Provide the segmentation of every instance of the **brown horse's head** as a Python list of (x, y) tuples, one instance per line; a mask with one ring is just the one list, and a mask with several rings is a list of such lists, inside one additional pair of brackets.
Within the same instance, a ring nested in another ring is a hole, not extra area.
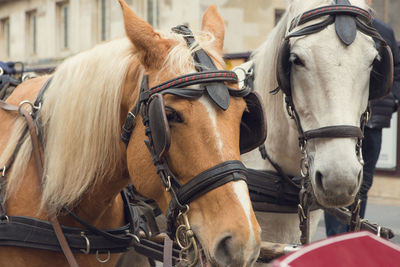
[[(240, 159), (239, 138), (241, 119), (247, 103), (241, 97), (231, 97), (229, 107), (225, 111), (216, 105), (205, 92), (200, 98), (192, 99), (165, 94), (163, 98), (171, 140), (169, 148), (165, 154), (165, 160), (179, 183), (183, 185), (202, 172), (224, 162)], [(253, 212), (246, 183), (242, 180), (226, 183), (196, 198), (189, 203), (188, 219), (207, 260), (217, 266), (251, 266), (258, 256), (260, 244), (260, 229)], [(149, 88), (179, 76), (196, 72), (192, 54), (198, 47), (188, 47), (182, 35), (172, 33), (162, 34), (155, 32), (149, 24), (142, 20), (121, 0), (126, 32), (128, 37), (134, 46), (132, 53), (133, 60), (125, 82), (122, 107), (121, 121), (124, 121), (127, 113), (135, 104), (138, 98), (138, 88), (143, 75), (148, 75)], [(145, 134), (145, 128), (139, 115), (127, 149), (127, 164), (132, 181), (139, 192), (157, 201), (161, 209), (165, 212), (171, 199), (170, 193), (166, 191), (153, 164), (151, 156), (144, 142), (147, 138)], [(196, 39), (198, 43), (212, 58), (217, 68), (222, 69), (223, 63), (221, 58), (225, 30), (223, 21), (215, 6), (210, 6), (204, 15), (202, 25), (202, 32)]]

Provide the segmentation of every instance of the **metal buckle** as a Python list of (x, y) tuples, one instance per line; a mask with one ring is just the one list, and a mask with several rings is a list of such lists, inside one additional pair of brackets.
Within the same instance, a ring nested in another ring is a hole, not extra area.
[(81, 249), (79, 250), (85, 254), (89, 254), (90, 252), (90, 242), (88, 238), (87, 237), (84, 232), (81, 232), (80, 236), (81, 234), (81, 238), (82, 236), (85, 240), (86, 244), (86, 249)]
[(140, 240), (138, 236), (129, 232), (129, 230), (126, 230), (126, 236), (132, 237), (134, 240), (135, 241), (138, 243), (140, 243)]

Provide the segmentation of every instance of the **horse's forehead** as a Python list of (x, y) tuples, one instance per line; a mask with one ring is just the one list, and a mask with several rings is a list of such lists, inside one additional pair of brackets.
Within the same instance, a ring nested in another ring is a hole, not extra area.
[(299, 55), (304, 58), (307, 62), (313, 62), (316, 64), (326, 64), (326, 66), (340, 64), (345, 64), (356, 65), (362, 67), (366, 64), (370, 65), (372, 59), (375, 58), (378, 53), (373, 42), (372, 38), (358, 31), (356, 39), (351, 45), (345, 46), (338, 37), (333, 26), (329, 26), (328, 28), (316, 34), (308, 35), (292, 41), (291, 48), (291, 52)]

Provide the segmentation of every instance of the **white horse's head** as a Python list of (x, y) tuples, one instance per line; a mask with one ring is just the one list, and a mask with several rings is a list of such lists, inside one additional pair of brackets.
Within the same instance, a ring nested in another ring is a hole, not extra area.
[[(290, 88), (281, 88), (286, 95), (281, 98), (276, 96), (266, 97), (278, 99), (286, 106), (285, 99), (291, 98), (303, 131), (317, 130), (317, 136), (307, 140), (305, 152), (308, 160), (308, 171), (314, 194), (320, 204), (327, 207), (342, 206), (352, 203), (359, 189), (362, 178), (362, 164), (361, 155), (357, 155), (357, 130), (360, 126), (360, 120), (367, 108), (369, 95), (382, 86), (386, 86), (385, 81), (370, 80), (371, 74), (380, 67), (388, 66), (387, 60), (388, 52), (379, 52), (375, 43), (376, 39), (367, 31), (360, 29), (357, 21), (357, 31), (351, 32), (349, 22), (344, 22), (344, 28), (338, 24), (338, 16), (317, 16), (303, 23), (300, 14), (316, 8), (333, 5), (336, 1), (326, 0), (288, 0), (288, 9), (282, 20), (256, 56), (256, 74), (261, 72), (266, 63), (257, 66), (257, 62), (265, 53), (261, 50), (278, 48), (276, 39), (287, 38), (286, 48), (281, 48), (280, 55), (276, 60), (281, 79)], [(267, 141), (267, 148), (274, 153), (277, 149), (273, 143), (274, 138), (289, 138), (286, 143), (289, 147), (296, 143), (296, 137), (300, 135), (296, 123), (286, 115), (288, 122), (274, 121), (286, 128), (287, 135), (278, 132), (274, 133), (273, 121), (268, 121), (270, 126)], [(301, 157), (299, 150), (293, 155), (289, 155), (286, 160), (280, 152), (272, 156), (289, 173), (298, 175), (298, 167), (289, 160)], [(256, 86), (263, 84), (271, 89), (275, 84), (266, 78), (260, 78), (256, 77)], [(364, 9), (368, 8), (364, 0), (352, 0), (350, 4)], [(319, 29), (313, 32), (313, 28), (306, 28), (318, 23), (327, 23), (328, 26), (312, 26)], [(345, 126), (343, 131), (338, 128), (324, 132), (329, 126)], [(356, 23), (354, 15), (342, 16)], [(293, 152), (286, 148), (286, 155)], [(353, 132), (348, 136), (342, 132)], [(329, 18), (334, 21), (328, 23)], [(282, 113), (278, 117), (283, 118)]]

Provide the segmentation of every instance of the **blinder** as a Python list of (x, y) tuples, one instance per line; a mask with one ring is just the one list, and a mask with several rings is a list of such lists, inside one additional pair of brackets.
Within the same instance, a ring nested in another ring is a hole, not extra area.
[[(240, 153), (243, 154), (248, 152), (258, 147), (264, 143), (266, 138), (266, 123), (264, 113), (264, 109), (259, 96), (256, 92), (252, 92), (244, 97), (248, 108), (243, 113), (240, 125)], [(170, 129), (165, 110), (165, 106), (162, 94), (154, 94), (149, 98), (147, 106), (147, 114), (149, 118), (149, 124), (151, 131), (151, 137), (153, 142), (156, 155), (160, 158), (164, 157), (170, 146), (171, 139), (170, 134)]]
[(171, 139), (170, 136), (170, 130), (167, 119), (165, 111), (165, 107), (163, 98), (161, 94), (153, 94), (148, 101), (147, 109), (147, 113), (149, 118), (149, 124), (151, 131), (151, 136), (154, 147), (154, 150), (159, 159), (165, 155), (169, 148)]
[[(393, 60), (390, 48), (376, 30), (371, 26), (371, 16), (369, 12), (360, 8), (352, 6), (354, 12), (346, 6), (337, 5), (338, 9), (333, 9), (332, 13), (327, 13), (328, 8), (324, 7), (309, 11), (301, 15), (301, 19), (298, 21), (297, 26), (323, 15), (331, 15), (325, 21), (303, 28), (296, 32), (290, 34), (283, 40), (279, 50), (276, 65), (276, 76), (278, 84), (281, 89), (287, 96), (291, 96), (291, 62), (289, 61), (290, 55), (290, 38), (311, 34), (322, 30), (330, 24), (334, 23), (335, 21), (331, 16), (342, 14), (349, 16), (355, 17), (357, 28), (362, 32), (372, 37), (375, 41), (377, 49), (379, 53), (379, 59), (375, 60), (370, 76), (369, 99), (375, 99), (380, 98), (388, 94), (391, 89), (393, 81)], [(366, 23), (361, 22), (360, 18), (366, 21)], [(293, 24), (289, 31), (294, 27)], [(293, 20), (296, 21), (297, 17)]]
[(258, 147), (264, 143), (266, 138), (267, 132), (267, 127), (263, 107), (260, 96), (256, 92), (252, 92), (245, 96), (244, 98), (247, 104), (247, 108), (242, 116), (240, 127), (240, 153), (243, 154), (248, 152)]

